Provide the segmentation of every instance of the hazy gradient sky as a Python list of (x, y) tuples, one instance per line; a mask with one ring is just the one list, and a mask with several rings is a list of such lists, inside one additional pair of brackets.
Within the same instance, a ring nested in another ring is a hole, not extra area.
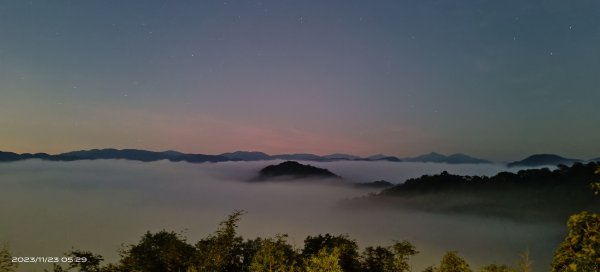
[(259, 150), (271, 153), (294, 152), (330, 153), (343, 152), (363, 155), (378, 153), (406, 156), (432, 151), (447, 153), (460, 152), (496, 160), (518, 159), (532, 153), (547, 152), (582, 158), (600, 157), (600, 0), (507, 1), (278, 1), (0, 1), (0, 150), (23, 152), (58, 152), (101, 147), (140, 148), (155, 150), (175, 149), (188, 152), (217, 153), (235, 150)]

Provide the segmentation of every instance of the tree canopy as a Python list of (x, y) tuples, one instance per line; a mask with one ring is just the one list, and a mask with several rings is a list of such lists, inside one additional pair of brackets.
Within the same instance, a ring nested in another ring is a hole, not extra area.
[[(551, 269), (554, 272), (600, 271), (600, 214), (586, 211), (570, 216), (567, 225), (569, 231), (568, 235), (558, 248), (554, 256)], [(594, 194), (598, 195), (599, 182), (591, 183), (591, 188)], [(600, 175), (600, 165), (595, 173)]]

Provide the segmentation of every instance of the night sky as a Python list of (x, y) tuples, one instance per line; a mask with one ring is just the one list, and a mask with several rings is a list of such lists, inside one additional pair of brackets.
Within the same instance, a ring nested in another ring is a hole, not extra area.
[(340, 152), (364, 155), (379, 153), (408, 157), (428, 152), (461, 153), (496, 160), (514, 160), (535, 153), (553, 153), (585, 159), (600, 157), (600, 1), (515, 1), (425, 1), (278, 1), (0, 1), (0, 150), (19, 152), (57, 152), (104, 147), (168, 150), (212, 154), (238, 150), (258, 150), (270, 153), (307, 152), (322, 154)]

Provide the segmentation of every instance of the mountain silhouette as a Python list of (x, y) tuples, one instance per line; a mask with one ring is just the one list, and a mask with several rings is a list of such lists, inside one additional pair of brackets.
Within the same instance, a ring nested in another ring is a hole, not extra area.
[(60, 155), (70, 157), (82, 159), (86, 160), (107, 159), (120, 159), (140, 161), (148, 162), (162, 160), (167, 159), (181, 155), (174, 154), (173, 152), (158, 152), (142, 150), (132, 149), (125, 149), (121, 150), (109, 148), (105, 149), (97, 149), (78, 151), (69, 152), (60, 154)]
[(377, 155), (373, 155), (366, 157), (366, 159), (371, 160), (378, 160), (383, 159), (387, 157), (389, 157), (389, 156), (382, 154), (375, 154)]
[(348, 154), (336, 153), (334, 154), (333, 154), (322, 156), (323, 158), (333, 160), (358, 160), (362, 159), (361, 157), (353, 155)]
[(283, 179), (290, 179), (321, 178), (329, 178), (340, 179), (341, 177), (333, 173), (326, 169), (317, 167), (310, 165), (301, 164), (295, 161), (286, 161), (276, 165), (271, 165), (264, 168), (260, 170), (258, 180)]
[(178, 162), (182, 161), (187, 162), (193, 163), (214, 162), (236, 161), (239, 161), (235, 159), (229, 159), (229, 158), (217, 155), (194, 154), (184, 154), (182, 155), (168, 158), (169, 161)]
[[(336, 161), (382, 161), (399, 162), (403, 161), (412, 162), (427, 162), (457, 164), (467, 164), (490, 163), (490, 161), (473, 157), (460, 153), (453, 154), (448, 156), (434, 152), (418, 156), (401, 159), (397, 157), (380, 154), (364, 157), (341, 153), (337, 153), (323, 156), (307, 153), (284, 154), (272, 155), (257, 151), (239, 151), (224, 153), (219, 155), (197, 154), (189, 154), (171, 150), (162, 152), (134, 149), (123, 149), (106, 148), (75, 151), (53, 155), (45, 153), (17, 153), (0, 151), (0, 162), (7, 162), (31, 159), (38, 159), (52, 161), (65, 161), (111, 159), (118, 159), (150, 162), (164, 160), (176, 162), (188, 162), (195, 163), (233, 161), (253, 161), (278, 160), (329, 162)], [(508, 167), (517, 166), (524, 166), (529, 167), (564, 164), (569, 165), (575, 162), (582, 162), (582, 160), (566, 158), (551, 154), (537, 154), (520, 161), (508, 163)], [(599, 157), (588, 161), (600, 161)]]
[(570, 166), (560, 166), (553, 170), (548, 168), (520, 170), (515, 173), (511, 172), (501, 172), (491, 176), (465, 176), (452, 174), (445, 171), (434, 175), (429, 174), (416, 178), (411, 178), (402, 183), (383, 190), (379, 193), (360, 198), (354, 200), (355, 207), (405, 208), (423, 211), (450, 214), (466, 214), (482, 216), (490, 216), (522, 221), (530, 221), (549, 220), (563, 223), (574, 213), (584, 210), (595, 212), (600, 211), (600, 200), (590, 191), (590, 185), (597, 180), (596, 172), (600, 164), (591, 162), (586, 164), (575, 163)]
[(168, 160), (174, 162), (179, 162), (181, 161), (193, 163), (230, 161), (235, 160), (222, 156), (216, 155), (194, 154), (187, 154), (175, 151), (168, 151), (160, 152), (132, 149), (122, 149), (122, 150), (110, 148), (104, 149), (95, 149), (69, 152), (56, 155), (50, 155), (50, 160), (86, 160), (109, 159), (120, 159), (146, 162), (150, 162), (164, 160)]
[(432, 153), (422, 155), (415, 157), (409, 158), (405, 158), (405, 161), (416, 162), (443, 162), (445, 161), (447, 157), (441, 154), (434, 152), (430, 152)]
[(403, 159), (406, 161), (413, 162), (430, 162), (439, 163), (460, 164), (472, 164), (491, 163), (491, 161), (476, 158), (460, 153), (453, 154), (448, 156), (434, 152), (418, 156), (417, 157), (407, 158)]
[(276, 160), (307, 161), (325, 162), (340, 161), (381, 161), (400, 162), (404, 161), (419, 162), (434, 162), (458, 164), (461, 163), (491, 163), (488, 161), (475, 158), (462, 154), (455, 154), (448, 156), (433, 152), (429, 154), (419, 156), (413, 158), (401, 159), (397, 157), (380, 154), (364, 157), (357, 156), (343, 153), (338, 153), (322, 156), (314, 154), (306, 153), (283, 154), (271, 155), (257, 151), (239, 151), (223, 153), (218, 155), (196, 154), (191, 154), (170, 150), (161, 152), (135, 149), (125, 149), (106, 148), (102, 149), (95, 149), (74, 151), (53, 155), (42, 153), (37, 153), (33, 154), (27, 153), (19, 154), (12, 152), (4, 152), (0, 151), (0, 162), (18, 161), (28, 159), (38, 159), (54, 161), (94, 160), (101, 159), (119, 159), (149, 162), (164, 160), (174, 161), (176, 162), (183, 161), (195, 163), (208, 162), (235, 161), (253, 161)]
[(50, 155), (46, 153), (33, 153), (35, 154), (27, 153), (19, 154), (11, 152), (4, 152), (0, 151), (0, 162), (7, 162), (24, 160), (31, 159), (39, 159), (53, 161), (70, 161), (77, 160), (77, 158), (63, 155)]
[(527, 167), (532, 167), (550, 165), (560, 165), (558, 164), (570, 165), (576, 162), (582, 162), (578, 159), (565, 158), (558, 155), (552, 154), (536, 154), (528, 157), (522, 160), (513, 162), (507, 164), (508, 167), (516, 167), (520, 166)]
[(235, 159), (243, 161), (252, 161), (269, 160), (273, 160), (274, 158), (266, 153), (254, 151), (237, 151), (233, 152), (230, 152), (221, 154), (219, 155), (227, 158), (234, 159)]
[(4, 162), (15, 161), (21, 160), (21, 156), (19, 154), (11, 152), (6, 152), (0, 151), (0, 161)]
[(390, 156), (381, 154), (376, 154), (378, 155), (374, 155), (367, 157), (364, 159), (362, 160), (373, 161), (388, 161), (397, 162), (401, 162), (402, 160), (394, 156)]

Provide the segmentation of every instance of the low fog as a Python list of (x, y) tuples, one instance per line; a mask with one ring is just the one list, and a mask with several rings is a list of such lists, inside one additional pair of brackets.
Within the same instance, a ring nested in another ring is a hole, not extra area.
[[(247, 210), (240, 223), (239, 233), (246, 238), (266, 237), (281, 233), (289, 234), (291, 243), (301, 248), (306, 235), (346, 233), (357, 240), (361, 248), (372, 245), (388, 245), (393, 240), (407, 240), (415, 244), (420, 253), (413, 260), (414, 272), (438, 262), (445, 251), (456, 250), (477, 270), (481, 265), (495, 262), (513, 265), (521, 251), (529, 249), (536, 263), (536, 271), (546, 271), (553, 252), (564, 235), (564, 225), (521, 224), (497, 219), (468, 217), (421, 213), (406, 210), (340, 209), (339, 200), (365, 195), (378, 190), (320, 184), (316, 182), (249, 182), (262, 167), (277, 162), (234, 162), (195, 164), (160, 161), (149, 163), (113, 160), (62, 162), (31, 161), (0, 163), (0, 244), (7, 243), (14, 256), (60, 256), (72, 248), (88, 250), (103, 255), (108, 262), (118, 261), (118, 250), (125, 244), (136, 243), (146, 231), (173, 230), (183, 234), (193, 243), (213, 232), (221, 220), (234, 210)], [(501, 165), (456, 165), (425, 163), (361, 162), (334, 162), (320, 163), (310, 162), (310, 164), (328, 169), (344, 178), (348, 182), (368, 182), (382, 179), (395, 183), (424, 174), (434, 174), (445, 170), (451, 173), (474, 175), (492, 175), (508, 169)], [(20, 271), (42, 270), (45, 266), (21, 264)]]

